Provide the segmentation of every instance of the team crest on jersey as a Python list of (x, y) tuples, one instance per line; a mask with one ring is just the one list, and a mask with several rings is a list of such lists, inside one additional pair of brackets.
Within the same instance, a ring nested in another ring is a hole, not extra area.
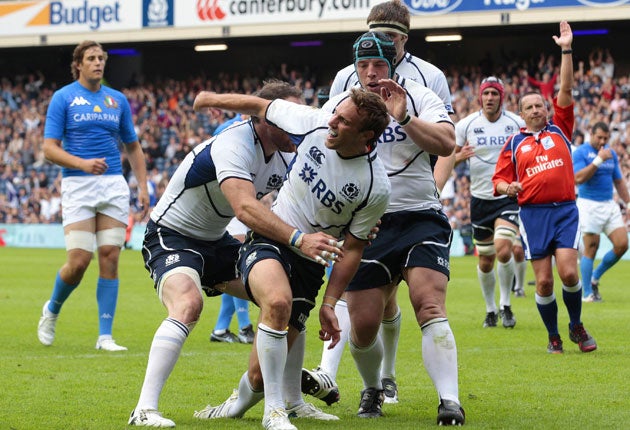
[(118, 108), (118, 105), (115, 99), (109, 95), (105, 97), (104, 103), (107, 108)]
[(267, 184), (267, 188), (270, 189), (275, 189), (273, 190), (279, 189), (282, 183), (282, 176), (275, 174), (274, 174), (268, 179)]
[(555, 147), (555, 144), (553, 140), (550, 136), (547, 136), (543, 138), (541, 142), (544, 149), (547, 150), (551, 149), (551, 148)]
[(512, 125), (507, 125), (505, 128), (505, 134), (508, 135), (514, 134), (516, 132), (516, 128)]
[(352, 183), (348, 183), (343, 186), (343, 187), (341, 191), (341, 194), (349, 200), (352, 201), (356, 199), (356, 198), (359, 194), (360, 190), (357, 184)]
[(102, 110), (98, 105), (94, 106), (93, 111), (93, 112), (100, 113), (102, 112)]
[(310, 166), (305, 163), (299, 175), (299, 176), (302, 180), (308, 184), (311, 184), (317, 175), (317, 173)]
[(167, 256), (165, 260), (165, 266), (167, 266), (167, 267), (180, 261), (180, 257), (179, 254), (171, 254)]
[(313, 146), (309, 149), (308, 153), (308, 157), (319, 167), (323, 162), (325, 158), (325, 156), (322, 152), (321, 150), (314, 146)]

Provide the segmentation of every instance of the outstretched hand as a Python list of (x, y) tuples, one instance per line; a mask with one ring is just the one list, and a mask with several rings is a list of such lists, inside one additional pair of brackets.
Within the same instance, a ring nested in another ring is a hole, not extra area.
[(567, 21), (560, 21), (560, 36), (552, 36), (554, 40), (557, 45), (564, 49), (570, 49), (572, 44), (573, 34), (570, 26)]

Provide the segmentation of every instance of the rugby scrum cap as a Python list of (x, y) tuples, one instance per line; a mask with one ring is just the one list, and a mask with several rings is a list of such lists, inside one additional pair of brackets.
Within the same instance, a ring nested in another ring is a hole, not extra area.
[(397, 54), (395, 45), (391, 38), (384, 33), (370, 31), (360, 36), (355, 42), (353, 46), (353, 53), (355, 68), (358, 61), (366, 59), (384, 59), (389, 65), (389, 78), (393, 77), (397, 59)]
[(503, 104), (504, 95), (505, 89), (502, 80), (494, 76), (490, 76), (484, 79), (483, 79), (480, 85), (479, 92), (479, 103), (482, 104), (481, 99), (482, 93), (483, 95), (484, 90), (490, 87), (495, 89), (499, 92), (500, 98), (500, 104)]

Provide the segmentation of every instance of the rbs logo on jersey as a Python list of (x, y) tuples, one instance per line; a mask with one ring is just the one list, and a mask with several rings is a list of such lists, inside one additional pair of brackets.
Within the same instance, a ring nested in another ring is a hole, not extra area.
[(117, 0), (113, 5), (95, 6), (89, 5), (88, 1), (85, 0), (82, 5), (77, 7), (65, 6), (63, 2), (59, 1), (50, 2), (50, 25), (71, 24), (88, 24), (90, 30), (98, 30), (102, 23), (121, 22), (120, 13), (120, 4)]
[(384, 144), (403, 141), (407, 138), (407, 134), (404, 132), (404, 128), (398, 125), (394, 127), (388, 126), (378, 140), (379, 144), (383, 143)]

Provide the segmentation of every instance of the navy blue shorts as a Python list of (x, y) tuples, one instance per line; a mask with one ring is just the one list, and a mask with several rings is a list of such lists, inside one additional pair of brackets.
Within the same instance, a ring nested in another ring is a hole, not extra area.
[(526, 257), (529, 260), (540, 259), (554, 254), (556, 249), (563, 248), (570, 248), (577, 249), (580, 240), (579, 213), (575, 201), (554, 204), (534, 205), (523, 205), (520, 210), (521, 226), (521, 236)]
[(486, 200), (472, 197), (470, 209), (471, 215), (471, 221), (473, 228), (473, 238), (477, 241), (485, 241), (494, 236), (495, 223), (496, 219), (502, 219), (513, 224), (518, 230), (519, 224), (519, 207), (515, 199), (506, 198), (495, 200)]
[(249, 231), (239, 254), (238, 267), (247, 293), (255, 304), (247, 278), (251, 269), (259, 260), (272, 259), (279, 261), (286, 273), (290, 283), (293, 298), (291, 314), (289, 324), (301, 332), (307, 329), (305, 325), (311, 310), (315, 307), (317, 294), (323, 284), (324, 266), (298, 255), (287, 246), (268, 239)]
[(419, 267), (428, 268), (444, 274), (450, 278), (450, 264), (449, 259), (452, 236), (452, 229), (445, 214), (441, 211), (425, 210), (426, 211), (388, 213), (382, 216), (379, 235), (371, 244), (365, 248), (359, 269), (347, 289), (349, 291), (362, 290), (380, 287), (392, 283), (399, 283), (402, 279), (402, 272), (405, 267)]
[(241, 243), (227, 233), (220, 239), (216, 241), (204, 241), (185, 236), (172, 229), (157, 225), (152, 219), (147, 225), (144, 238), (142, 253), (146, 267), (154, 282), (154, 289), (158, 285), (161, 278), (165, 273), (177, 267), (188, 267), (198, 271), (202, 286), (207, 296), (213, 296), (222, 294), (213, 288), (215, 284), (237, 279), (236, 264)]

